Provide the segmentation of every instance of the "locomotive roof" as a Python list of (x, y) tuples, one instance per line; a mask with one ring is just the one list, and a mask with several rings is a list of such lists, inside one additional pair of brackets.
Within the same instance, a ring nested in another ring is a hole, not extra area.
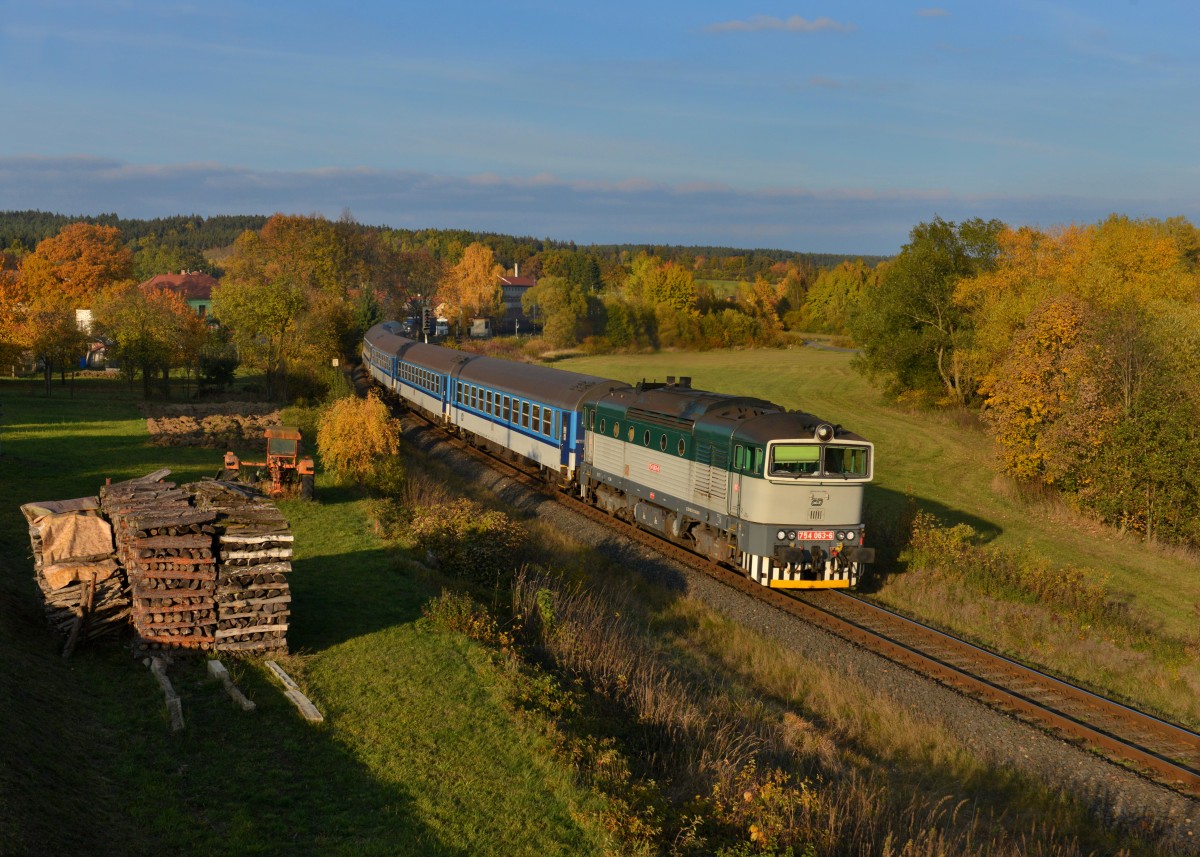
[(604, 402), (619, 408), (623, 407), (630, 416), (653, 422), (683, 427), (691, 425), (707, 415), (724, 412), (735, 413), (759, 413), (769, 410), (778, 410), (778, 406), (760, 399), (693, 389), (689, 386), (672, 384), (641, 385), (616, 392)]
[[(793, 439), (813, 439), (817, 426), (827, 422), (812, 414), (795, 411), (778, 411), (754, 416), (744, 422), (737, 428), (736, 435), (738, 439), (754, 443), (765, 444), (770, 441)], [(835, 424), (835, 433), (834, 440), (844, 440), (863, 441), (864, 438)]]
[(520, 363), (491, 357), (480, 357), (465, 366), (459, 376), (462, 380), (491, 387), (526, 398), (537, 400), (565, 409), (576, 409), (584, 397), (627, 387), (623, 382), (539, 365)]

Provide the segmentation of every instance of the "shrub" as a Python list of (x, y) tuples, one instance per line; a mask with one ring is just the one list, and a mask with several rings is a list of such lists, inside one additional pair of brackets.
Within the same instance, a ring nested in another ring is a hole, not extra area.
[(398, 490), (403, 478), (403, 467), (399, 460), (401, 426), (399, 421), (391, 416), (386, 405), (372, 391), (364, 400), (350, 395), (338, 400), (326, 409), (320, 419), (317, 438), (323, 465), (342, 481), (356, 481), (386, 495)]
[(431, 555), (443, 571), (482, 583), (494, 583), (496, 576), (514, 571), (516, 558), (526, 538), (525, 528), (502, 511), (486, 509), (478, 503), (464, 498), (449, 503), (413, 508), (407, 535), (416, 547)]

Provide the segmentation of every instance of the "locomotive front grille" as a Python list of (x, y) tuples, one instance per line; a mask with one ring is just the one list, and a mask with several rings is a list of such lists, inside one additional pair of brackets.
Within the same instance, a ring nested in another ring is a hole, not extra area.
[(809, 511), (809, 516), (810, 520), (814, 521), (818, 521), (823, 520), (824, 516), (824, 510), (815, 509)]

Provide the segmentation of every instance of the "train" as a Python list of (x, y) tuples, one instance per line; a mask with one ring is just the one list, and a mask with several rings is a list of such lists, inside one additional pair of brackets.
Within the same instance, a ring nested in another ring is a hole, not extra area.
[(372, 326), (363, 337), (363, 363), (374, 382), (441, 425), (473, 442), (535, 465), (544, 478), (592, 505), (743, 573), (762, 586), (784, 589), (857, 588), (874, 559), (874, 550), (864, 545), (863, 498), (874, 468), (874, 444), (839, 425), (756, 398), (694, 389), (688, 376), (633, 384), (606, 378), (479, 355), (408, 338), (401, 322), (385, 321)]

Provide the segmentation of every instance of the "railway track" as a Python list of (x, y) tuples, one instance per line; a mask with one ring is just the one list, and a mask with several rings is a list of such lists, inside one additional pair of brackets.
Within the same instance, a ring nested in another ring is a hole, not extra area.
[[(859, 597), (837, 591), (785, 592), (763, 587), (743, 575), (697, 555), (682, 546), (586, 504), (542, 480), (540, 475), (453, 435), (442, 435), (448, 442), (513, 479), (588, 518), (616, 530), (632, 540), (772, 606), (1011, 715), (1094, 752), (1167, 787), (1193, 797), (1200, 797), (1200, 734), (1120, 704), (895, 613)], [(435, 424), (420, 414), (410, 411), (432, 428)]]

